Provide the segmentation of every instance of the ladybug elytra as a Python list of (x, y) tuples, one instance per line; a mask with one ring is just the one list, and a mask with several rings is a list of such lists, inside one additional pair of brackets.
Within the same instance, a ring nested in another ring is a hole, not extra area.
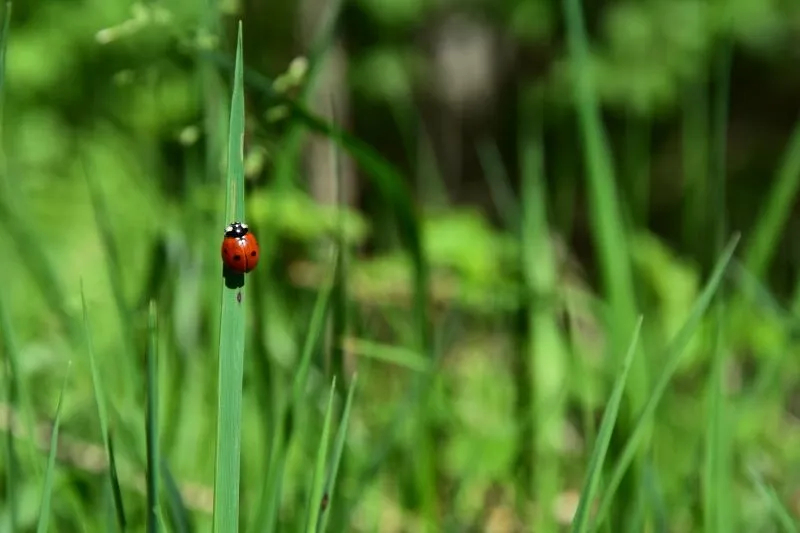
[(247, 273), (253, 270), (257, 266), (260, 256), (259, 246), (256, 239), (252, 233), (250, 233), (247, 225), (240, 222), (234, 222), (226, 227), (221, 248), (221, 254), (224, 264), (231, 270), (237, 273)]

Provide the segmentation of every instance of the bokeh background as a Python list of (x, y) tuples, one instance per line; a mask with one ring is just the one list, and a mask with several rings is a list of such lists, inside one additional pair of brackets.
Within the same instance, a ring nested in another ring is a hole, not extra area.
[[(81, 292), (107, 398), (129, 527), (144, 528), (144, 331), (149, 300), (159, 304), (162, 451), (189, 512), (191, 530), (210, 531), (216, 416), (216, 367), (224, 168), (236, 26), (242, 19), (245, 59), (247, 220), (262, 243), (263, 262), (250, 277), (245, 384), (242, 496), (243, 526), (261, 532), (259, 519), (277, 405), (285, 394), (305, 340), (315, 296), (327, 277), (329, 246), (337, 242), (347, 251), (346, 286), (339, 315), (315, 350), (313, 370), (286, 459), (277, 531), (300, 528), (331, 375), (346, 383), (357, 369), (359, 382), (331, 518), (334, 531), (563, 531), (570, 524), (598, 425), (637, 315), (644, 315), (641, 346), (622, 420), (634, 421), (664, 364), (661, 354), (687, 318), (724, 243), (738, 231), (742, 238), (724, 283), (724, 302), (701, 322), (651, 419), (651, 433), (612, 508), (609, 531), (772, 531), (776, 531), (775, 500), (796, 517), (800, 510), (800, 446), (797, 321), (800, 218), (795, 202), (800, 170), (800, 4), (794, 0), (596, 0), (584, 3), (583, 16), (591, 48), (579, 63), (567, 4), (553, 0), (375, 0), (219, 1), (30, 0), (13, 4), (3, 89), (3, 167), (0, 230), (4, 361), (14, 349), (23, 390), (12, 396), (6, 379), (0, 421), (21, 455), (14, 485), (4, 482), (0, 530), (11, 531), (10, 493), (17, 493), (19, 531), (34, 530), (51, 421), (68, 360), (73, 362), (65, 398), (53, 514), (54, 531), (99, 531), (108, 528), (110, 500), (87, 351)], [(401, 213), (410, 197), (430, 280), (425, 316), (416, 305), (421, 290)], [(355, 160), (338, 135), (308, 127), (287, 99), (364, 142), (379, 161)], [(586, 78), (601, 110), (602, 132), (592, 120), (592, 98), (581, 98)], [(389, 178), (384, 165), (397, 167), (403, 188)], [(533, 239), (524, 229), (528, 219), (541, 222)], [(427, 326), (431, 343), (417, 341)]]

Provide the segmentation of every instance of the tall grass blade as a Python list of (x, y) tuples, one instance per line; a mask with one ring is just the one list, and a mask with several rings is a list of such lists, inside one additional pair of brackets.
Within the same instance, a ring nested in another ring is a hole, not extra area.
[[(726, 317), (723, 295), (725, 287), (720, 287), (714, 298), (711, 321), (711, 350), (712, 354), (711, 371), (707, 387), (708, 413), (703, 480), (704, 513), (705, 531), (723, 533), (738, 529), (732, 525), (733, 513), (728, 512), (734, 500), (730, 494), (732, 463), (728, 408), (724, 387), (727, 348), (725, 331)], [(724, 244), (727, 182), (726, 174), (729, 86), (731, 53), (730, 44), (725, 41), (715, 60), (715, 93), (712, 122), (712, 156), (709, 177), (710, 186), (707, 203), (710, 220), (711, 242), (710, 250), (718, 254)]]
[(134, 355), (134, 351), (130, 349), (134, 338), (132, 326), (133, 322), (125, 300), (122, 272), (119, 256), (112, 229), (108, 208), (99, 183), (82, 158), (83, 170), (98, 232), (105, 257), (105, 266), (118, 316), (119, 325), (123, 333), (122, 345), (128, 356), (123, 358), (122, 364), (127, 366), (127, 378), (121, 382), (127, 389), (119, 394), (127, 401), (138, 403), (137, 399), (141, 389), (140, 375), (136, 363), (138, 359)]
[[(8, 1), (4, 5), (2, 32), (0, 35), (0, 139), (4, 139), (4, 122), (5, 96), (5, 91), (6, 71), (5, 73), (8, 40), (11, 16), (12, 14), (12, 2)], [(0, 172), (3, 178), (7, 178), (7, 167), (4, 143), (0, 143)]]
[(121, 531), (125, 531), (127, 522), (124, 510), (121, 488), (116, 463), (116, 459), (113, 435), (109, 432), (107, 435), (107, 452), (109, 463), (110, 489), (114, 514), (116, 521), (119, 526)]
[(89, 359), (92, 378), (93, 392), (101, 430), (103, 442), (109, 464), (108, 476), (109, 488), (114, 497), (114, 501), (117, 521), (120, 530), (125, 531), (127, 521), (125, 516), (119, 483), (108, 420), (103, 385), (94, 351), (87, 307), (82, 282), (81, 285), (81, 297), (83, 317), (84, 336)]
[(32, 278), (35, 286), (59, 320), (59, 324), (70, 340), (77, 340), (74, 318), (66, 304), (68, 300), (51, 261), (46, 253), (35, 224), (25, 216), (24, 204), (14, 183), (6, 179), (4, 190), (0, 191), (0, 224), (5, 226), (7, 232), (14, 242), (26, 270)]
[[(27, 443), (28, 459), (34, 465), (37, 476), (43, 474), (39, 458), (39, 452), (35, 445), (35, 416), (31, 392), (26, 382), (23, 378), (19, 358), (20, 352), (12, 322), (2, 294), (0, 294), (0, 349), (5, 356), (6, 393), (7, 399), (15, 417), (23, 420)], [(17, 458), (13, 432), (7, 432), (9, 451)]]
[(42, 492), (42, 496), (37, 527), (37, 533), (47, 533), (49, 524), (52, 492), (55, 470), (55, 464), (58, 446), (58, 440), (64, 396), (71, 367), (71, 360), (68, 364), (58, 401), (50, 439), (50, 447)]
[(796, 533), (800, 532), (796, 521), (791, 512), (781, 501), (774, 489), (765, 482), (757, 472), (751, 470), (749, 474), (758, 491), (763, 499), (769, 506), (775, 518), (783, 531), (787, 533)]
[(321, 506), (319, 519), (315, 532), (320, 533), (326, 531), (329, 519), (340, 464), (343, 453), (349, 422), (350, 414), (357, 382), (357, 374), (354, 374), (350, 384), (344, 409), (341, 419), (334, 445), (332, 457), (323, 495), (323, 501), (328, 504)]
[[(625, 350), (630, 332), (637, 318), (637, 304), (633, 281), (633, 273), (622, 208), (619, 201), (614, 167), (608, 139), (604, 131), (595, 89), (594, 70), (590, 64), (590, 52), (581, 0), (564, 0), (562, 4), (573, 78), (575, 98), (586, 168), (587, 186), (594, 246), (597, 251), (601, 280), (611, 311), (608, 336), (610, 354), (621, 357)], [(645, 357), (638, 357), (632, 367), (630, 385), (626, 390), (627, 401), (621, 412), (618, 435), (623, 439), (631, 431), (630, 427), (635, 424), (633, 417), (645, 404), (650, 387)], [(615, 528), (621, 528), (629, 519), (628, 508), (635, 508), (643, 495), (637, 486), (643, 459), (639, 456), (630, 475), (621, 486), (622, 492)], [(642, 429), (644, 438), (649, 438), (652, 424)], [(615, 441), (613, 453), (618, 454)]]
[[(536, 470), (531, 480), (530, 494), (545, 508), (552, 508), (562, 489), (561, 463), (557, 460), (561, 446), (566, 411), (567, 363), (569, 359), (565, 342), (552, 305), (537, 305), (535, 299), (549, 299), (557, 295), (559, 279), (548, 222), (547, 193), (545, 184), (543, 148), (539, 131), (523, 131), (521, 146), (522, 216), (521, 241), (523, 277), (530, 300), (526, 302), (525, 319), (527, 323), (524, 355), (520, 357), (522, 375), (518, 377), (518, 390), (526, 388), (531, 392), (532, 408), (520, 422), (532, 421), (532, 451), (528, 442), (520, 442), (520, 450), (529, 454), (530, 460), (523, 462), (528, 471)], [(557, 527), (553, 513), (537, 513), (533, 527), (536, 531), (549, 531)], [(529, 436), (521, 432), (521, 440), (528, 440)], [(533, 115), (528, 123), (541, 120)]]
[(512, 231), (517, 231), (520, 226), (521, 215), (519, 203), (511, 186), (507, 170), (504, 166), (497, 144), (487, 141), (482, 141), (476, 148), (489, 189), (490, 196), (506, 228)]
[(327, 460), (330, 437), (330, 433), (336, 388), (336, 378), (334, 377), (331, 386), (328, 403), (318, 449), (312, 481), (312, 487), (309, 495), (309, 499), (306, 514), (306, 524), (305, 529), (306, 533), (315, 533), (316, 531), (323, 499), (323, 493), (325, 482), (325, 468)]
[(159, 515), (159, 482), (161, 466), (158, 431), (158, 399), (157, 318), (155, 302), (151, 302), (149, 307), (148, 326), (148, 341), (146, 353), (146, 385), (147, 401), (145, 419), (147, 459), (146, 472), (147, 496), (147, 533), (156, 533), (160, 530)]
[[(4, 374), (4, 394), (2, 399), (9, 407), (9, 427), (5, 435), (6, 453), (5, 486), (10, 526), (12, 531), (18, 530), (19, 492), (17, 488), (22, 486), (22, 481), (20, 463), (15, 444), (15, 436), (13, 430), (13, 419), (22, 411), (19, 407), (19, 385), (20, 379), (17, 362), (16, 345), (10, 337), (11, 328), (2, 300), (0, 300), (0, 347), (5, 355)], [(28, 431), (29, 443), (34, 435)], [(38, 463), (33, 455), (34, 463)]]
[[(635, 301), (629, 252), (615, 182), (615, 175), (608, 142), (603, 130), (591, 69), (588, 65), (589, 47), (584, 25), (581, 0), (564, 0), (563, 5), (569, 48), (573, 63), (575, 94), (585, 158), (588, 169), (587, 177), (591, 205), (595, 244), (598, 250), (603, 279), (612, 308), (622, 315), (620, 325), (625, 325), (622, 340), (623, 347), (627, 342), (626, 337), (636, 319)], [(637, 391), (638, 400), (643, 400), (644, 389)], [(644, 381), (638, 381), (637, 388), (645, 385)]]
[(258, 531), (273, 532), (276, 525), (285, 464), (285, 454), (294, 435), (294, 421), (303, 405), (304, 394), (307, 384), (313, 354), (318, 346), (326, 323), (334, 282), (337, 262), (334, 258), (332, 268), (327, 281), (318, 293), (304, 341), (300, 359), (292, 381), (290, 396), (285, 404), (281, 406), (280, 415), (272, 436), (270, 450), (269, 465), (264, 487), (262, 489), (262, 510), (256, 522)]
[(629, 372), (636, 353), (642, 326), (642, 317), (640, 317), (636, 325), (622, 368), (617, 376), (607, 405), (604, 411), (596, 442), (592, 451), (578, 506), (572, 524), (571, 533), (586, 533), (593, 530), (591, 526), (589, 512), (597, 494), (603, 470), (603, 466), (619, 411)]
[[(224, 277), (220, 318), (220, 334), (218, 360), (219, 368), (215, 479), (214, 486), (213, 531), (217, 533), (239, 532), (239, 499), (242, 407), (245, 331), (245, 298), (244, 275), (228, 273)], [(242, 25), (239, 21), (230, 116), (225, 214), (227, 223), (244, 220), (244, 168), (243, 164), (244, 120), (244, 98), (242, 76)]]
[[(31, 410), (26, 391), (22, 390), (22, 380), (19, 371), (17, 346), (13, 339), (13, 330), (2, 299), (0, 299), (0, 347), (6, 358), (4, 367), (5, 381), (5, 395), (3, 399), (9, 407), (9, 417), (13, 422), (13, 417), (23, 414), (26, 422), (30, 452), (38, 474), (39, 463), (36, 459), (36, 451), (33, 445), (34, 436)], [(15, 444), (15, 437), (11, 425), (6, 433), (6, 492), (8, 496), (8, 506), (9, 520), (12, 531), (18, 530), (19, 492), (17, 487), (22, 487), (20, 463)], [(6, 51), (12, 7), (11, 2), (6, 2), (3, 17), (2, 35), (0, 33), (0, 139), (4, 138), (3, 126)], [(0, 142), (0, 172), (6, 180), (7, 169), (5, 157), (4, 143)], [(21, 403), (26, 405), (21, 408)]]
[(192, 533), (194, 530), (189, 512), (185, 504), (178, 485), (165, 459), (162, 457), (161, 468), (161, 473), (165, 495), (168, 507), (172, 525), (172, 531), (179, 533)]
[(636, 452), (643, 434), (643, 429), (652, 416), (678, 366), (682, 353), (697, 330), (704, 315), (709, 307), (724, 276), (725, 272), (740, 238), (737, 233), (728, 243), (714, 268), (706, 285), (694, 304), (687, 320), (666, 348), (664, 355), (657, 359), (665, 362), (661, 374), (656, 381), (638, 418), (629, 435), (607, 484), (604, 495), (598, 507), (596, 522), (601, 524), (611, 507), (618, 487)]
[(755, 220), (755, 225), (748, 240), (748, 245), (744, 255), (744, 262), (748, 270), (754, 275), (760, 278), (764, 275), (771, 260), (778, 248), (781, 234), (794, 206), (800, 184), (800, 119), (795, 126), (774, 179), (767, 199), (759, 215)]

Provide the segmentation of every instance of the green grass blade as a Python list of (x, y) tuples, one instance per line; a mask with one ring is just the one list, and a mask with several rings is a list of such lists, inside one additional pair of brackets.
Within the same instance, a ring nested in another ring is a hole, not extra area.
[(429, 370), (431, 366), (431, 361), (415, 352), (404, 347), (387, 345), (363, 339), (352, 339), (347, 342), (347, 348), (349, 352), (357, 356), (371, 359), (398, 366), (398, 367), (419, 372), (425, 372)]
[(633, 427), (614, 468), (603, 497), (598, 508), (597, 523), (601, 523), (607, 515), (613, 502), (616, 491), (636, 452), (643, 434), (643, 429), (655, 411), (678, 365), (683, 352), (699, 326), (703, 316), (709, 307), (723, 278), (739, 239), (738, 233), (730, 241), (721, 255), (704, 289), (694, 304), (687, 320), (666, 348), (665, 353), (659, 360), (665, 361), (663, 371), (654, 384), (636, 423)]
[[(593, 244), (597, 252), (598, 264), (603, 290), (607, 296), (611, 312), (608, 332), (610, 353), (619, 358), (625, 353), (629, 334), (635, 323), (638, 314), (633, 272), (625, 222), (616, 184), (617, 180), (609, 140), (604, 129), (596, 91), (595, 70), (590, 63), (590, 51), (581, 0), (563, 0), (562, 8), (566, 29), (576, 107), (582, 141)], [(632, 415), (644, 407), (650, 388), (650, 377), (646, 368), (647, 357), (638, 357), (631, 370), (630, 386), (626, 389), (627, 400), (620, 415), (619, 434), (621, 438), (628, 434), (635, 423)], [(618, 516), (623, 523), (613, 524), (615, 528), (625, 527), (629, 514), (625, 508), (635, 508), (643, 496), (637, 487), (643, 457), (637, 456), (631, 474), (621, 483), (620, 512)], [(645, 439), (649, 438), (653, 424), (648, 424), (641, 430)]]
[(571, 528), (572, 533), (586, 533), (591, 530), (589, 511), (598, 491), (603, 470), (603, 466), (619, 411), (630, 368), (637, 350), (641, 330), (642, 318), (640, 317), (636, 325), (622, 368), (617, 376), (607, 405), (604, 411), (596, 442), (593, 448), (584, 482), (578, 507)]
[(178, 485), (166, 461), (162, 457), (161, 468), (161, 473), (165, 495), (169, 510), (169, 514), (172, 524), (172, 530), (178, 533), (190, 533), (194, 530), (191, 524), (191, 517), (185, 504)]
[(58, 445), (58, 440), (64, 396), (71, 366), (69, 361), (58, 401), (50, 439), (50, 447), (42, 492), (42, 496), (37, 528), (37, 533), (47, 533), (49, 524), (53, 480), (54, 482), (55, 467)]
[[(30, 462), (34, 465), (37, 476), (41, 475), (42, 471), (39, 459), (39, 452), (35, 445), (35, 416), (31, 393), (26, 381), (22, 378), (19, 358), (20, 352), (13, 326), (2, 294), (0, 294), (0, 349), (5, 355), (6, 389), (7, 399), (16, 416), (20, 417), (23, 421), (28, 443), (27, 449)], [(13, 433), (8, 431), (8, 438), (13, 439)], [(13, 442), (10, 440), (8, 445), (13, 447)]]
[[(219, 533), (235, 532), (239, 530), (239, 500), (242, 402), (245, 332), (245, 300), (244, 275), (228, 274), (223, 282), (220, 320), (218, 401), (215, 474), (214, 488), (213, 531)], [(226, 184), (226, 203), (225, 207), (226, 223), (236, 220), (244, 220), (244, 169), (243, 165), (244, 119), (244, 98), (242, 76), (242, 26), (240, 21), (238, 31), (236, 58), (231, 105), (228, 150), (228, 166)]]
[[(29, 451), (38, 471), (39, 465), (33, 444), (34, 437), (32, 419), (32, 411), (28, 410), (29, 405), (27, 396), (21, 388), (22, 381), (19, 371), (17, 346), (13, 339), (13, 330), (2, 300), (0, 300), (0, 347), (5, 355), (5, 395), (3, 399), (10, 408), (10, 416), (19, 415), (23, 410), (28, 432)], [(8, 505), (9, 521), (12, 531), (18, 530), (19, 492), (17, 487), (22, 487), (20, 461), (15, 445), (15, 437), (10, 426), (6, 436), (6, 492), (8, 496)], [(4, 138), (4, 124), (5, 74), (6, 54), (10, 20), (12, 11), (11, 2), (6, 2), (3, 17), (2, 35), (0, 33), (0, 139)], [(7, 173), (4, 143), (0, 142), (0, 174), (5, 180)], [(20, 404), (27, 404), (22, 409)]]
[[(19, 407), (19, 384), (20, 378), (16, 361), (17, 356), (15, 344), (8, 334), (11, 330), (2, 300), (0, 300), (0, 346), (2, 353), (6, 354), (4, 369), (5, 385), (2, 399), (9, 407), (9, 418), (22, 411)], [(9, 520), (12, 532), (18, 530), (19, 492), (17, 488), (22, 486), (22, 481), (20, 463), (15, 444), (15, 436), (11, 426), (5, 433), (6, 455), (6, 489)], [(29, 443), (33, 434), (29, 432)], [(34, 463), (38, 463), (33, 455)]]
[(309, 495), (309, 499), (306, 514), (306, 524), (305, 529), (306, 533), (315, 533), (316, 531), (323, 499), (323, 493), (325, 482), (325, 468), (327, 460), (329, 444), (334, 401), (336, 388), (336, 378), (334, 377), (331, 386), (328, 403), (318, 449), (312, 481), (312, 487)]
[[(532, 407), (521, 422), (531, 421), (532, 436), (520, 431), (520, 449), (531, 458), (524, 463), (526, 471), (535, 472), (529, 481), (530, 495), (545, 508), (552, 508), (559, 494), (563, 490), (561, 464), (557, 459), (561, 445), (566, 414), (565, 393), (568, 376), (567, 364), (569, 357), (554, 308), (549, 305), (535, 305), (535, 299), (548, 299), (558, 292), (559, 277), (549, 227), (544, 168), (544, 157), (540, 131), (523, 131), (520, 149), (521, 157), (522, 203), (521, 254), (523, 277), (530, 300), (526, 304), (525, 354), (520, 357), (520, 370), (518, 390), (525, 388), (530, 391)], [(557, 527), (553, 513), (537, 513), (533, 527), (537, 531), (550, 531)]]
[(84, 177), (86, 181), (95, 221), (104, 253), (106, 270), (118, 316), (118, 321), (123, 334), (122, 345), (128, 356), (123, 358), (122, 364), (127, 366), (127, 378), (120, 383), (127, 388), (119, 394), (128, 402), (132, 402), (139, 406), (137, 399), (141, 386), (139, 373), (135, 363), (139, 360), (134, 355), (134, 351), (129, 348), (134, 338), (132, 326), (133, 322), (125, 300), (124, 285), (120, 260), (112, 229), (111, 220), (107, 204), (101, 190), (100, 184), (93, 173), (88, 170), (86, 162), (82, 159)]
[[(5, 129), (4, 127), (5, 91), (6, 72), (5, 72), (9, 31), (12, 12), (12, 2), (8, 1), (4, 5), (2, 32), (0, 35), (0, 139), (4, 138)], [(7, 164), (4, 143), (0, 143), (0, 173), (2, 173), (2, 177), (6, 177), (7, 171)]]
[(765, 482), (757, 472), (751, 470), (749, 473), (750, 477), (764, 501), (768, 504), (775, 518), (783, 531), (787, 533), (796, 533), (800, 532), (795, 519), (792, 515), (791, 511), (783, 504), (773, 488)]
[[(725, 379), (726, 357), (729, 352), (724, 328), (726, 323), (725, 302), (723, 298), (724, 286), (714, 296), (711, 320), (711, 370), (707, 385), (708, 409), (703, 477), (704, 519), (704, 531), (723, 533), (738, 529), (733, 522), (735, 513), (730, 512), (735, 500), (730, 491), (733, 469), (727, 399), (725, 395)], [(713, 137), (711, 167), (709, 171), (710, 189), (707, 200), (711, 235), (709, 250), (716, 254), (720, 252), (724, 244), (727, 182), (726, 171), (730, 72), (731, 46), (726, 41), (715, 58), (715, 95), (713, 108), (712, 131)]]
[(520, 226), (521, 219), (519, 202), (517, 200), (509, 179), (508, 173), (504, 166), (498, 145), (489, 141), (481, 141), (476, 148), (489, 189), (490, 196), (506, 228), (515, 232)]
[(759, 278), (763, 276), (774, 254), (779, 246), (781, 233), (794, 205), (800, 185), (800, 120), (798, 120), (785, 150), (781, 164), (772, 183), (769, 195), (760, 214), (755, 220), (755, 226), (752, 231), (744, 257), (745, 266), (751, 273)]
[[(285, 463), (285, 453), (294, 435), (294, 421), (302, 406), (313, 354), (319, 343), (326, 323), (335, 277), (335, 270), (331, 270), (327, 283), (319, 291), (313, 309), (297, 369), (293, 378), (291, 392), (288, 402), (281, 407), (281, 415), (272, 435), (268, 470), (262, 496), (262, 506), (263, 512), (256, 522), (258, 531), (270, 532), (274, 530), (277, 520)], [(333, 264), (336, 269), (335, 258)]]
[[(347, 207), (343, 190), (342, 159), (338, 139), (333, 139), (331, 145), (334, 164), (336, 188), (336, 204), (339, 210), (337, 216), (337, 227), (333, 249), (336, 250), (335, 258), (334, 283), (331, 298), (331, 311), (330, 315), (331, 333), (325, 352), (329, 361), (326, 369), (330, 376), (343, 376), (345, 371), (345, 354), (342, 344), (350, 326), (348, 290), (347, 277), (348, 251), (345, 243), (344, 230), (344, 214)], [(344, 378), (337, 381), (343, 393), (346, 384)], [(332, 116), (336, 116), (333, 98), (331, 104)]]
[(89, 357), (93, 388), (93, 393), (98, 414), (104, 447), (109, 461), (109, 468), (108, 475), (109, 487), (114, 497), (116, 516), (120, 530), (124, 531), (126, 527), (126, 520), (121, 495), (112, 444), (107, 414), (103, 384), (97, 364), (93, 346), (87, 306), (82, 282), (81, 284), (81, 298), (83, 315), (84, 335), (87, 350)]
[(114, 450), (114, 440), (110, 431), (107, 437), (107, 452), (109, 463), (110, 489), (111, 493), (113, 508), (115, 514), (115, 518), (119, 526), (121, 531), (125, 531), (127, 524), (124, 508), (121, 488), (116, 463), (116, 456)]
[(147, 369), (146, 382), (147, 403), (145, 417), (145, 425), (147, 441), (147, 457), (146, 474), (147, 496), (147, 532), (152, 533), (160, 532), (158, 497), (159, 499), (160, 458), (158, 424), (158, 399), (157, 318), (155, 302), (151, 302), (149, 307), (148, 328), (148, 343), (146, 353), (146, 365)]
[(689, 250), (700, 254), (703, 244), (703, 236), (696, 230), (705, 223), (707, 212), (707, 199), (710, 150), (709, 119), (709, 97), (707, 89), (707, 81), (704, 77), (691, 86), (684, 97), (681, 140), (682, 140), (682, 171), (685, 189), (687, 193), (682, 210), (682, 240)]
[(316, 532), (320, 533), (326, 531), (330, 515), (330, 511), (334, 495), (338, 472), (345, 444), (352, 404), (357, 382), (357, 374), (354, 374), (350, 384), (344, 409), (336, 436), (330, 468), (323, 495), (323, 500), (327, 502), (327, 505), (320, 509), (320, 515), (317, 527)]
[(15, 184), (7, 181), (4, 190), (0, 191), (0, 225), (5, 226), (7, 232), (14, 242), (27, 271), (33, 279), (33, 283), (59, 320), (61, 327), (71, 340), (76, 340), (76, 332), (74, 319), (66, 303), (68, 300), (54, 268), (42, 244), (42, 239), (37, 239), (38, 230), (29, 218), (25, 215), (26, 209)]
[(608, 141), (603, 130), (592, 74), (593, 69), (588, 66), (589, 53), (588, 42), (584, 26), (581, 0), (564, 0), (563, 6), (570, 52), (572, 57), (576, 99), (587, 169), (588, 188), (592, 211), (592, 227), (596, 231), (595, 238), (603, 280), (612, 307), (623, 313), (623, 323), (627, 325), (623, 334), (623, 345), (628, 341), (625, 337), (636, 319), (635, 302), (630, 259), (620, 206), (615, 185), (615, 175)]

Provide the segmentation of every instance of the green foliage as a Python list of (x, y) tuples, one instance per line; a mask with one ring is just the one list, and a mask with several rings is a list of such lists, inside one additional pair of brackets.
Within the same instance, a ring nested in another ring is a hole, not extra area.
[[(524, 531), (795, 531), (800, 432), (794, 422), (798, 365), (796, 255), (792, 244), (800, 158), (792, 95), (800, 92), (800, 79), (792, 68), (800, 4), (786, 0), (654, 0), (611, 2), (532, 0), (456, 3), (410, 0), (334, 2), (321, 9), (290, 3), (130, 2), (91, 0), (75, 5), (36, 0), (17, 4), (3, 26), (3, 160), (0, 170), (0, 261), (0, 356), (2, 363), (0, 531)], [(244, 216), (261, 243), (262, 261), (240, 287), (221, 276), (219, 249), (222, 226)], [(464, 67), (489, 89), (468, 104), (448, 102), (437, 67), (457, 56), (447, 42), (475, 51), (492, 42), (492, 68)], [(335, 163), (330, 175), (311, 175), (305, 165), (321, 146)], [(327, 184), (355, 186), (357, 203), (317, 196)], [(301, 16), (304, 43), (292, 41)]]

